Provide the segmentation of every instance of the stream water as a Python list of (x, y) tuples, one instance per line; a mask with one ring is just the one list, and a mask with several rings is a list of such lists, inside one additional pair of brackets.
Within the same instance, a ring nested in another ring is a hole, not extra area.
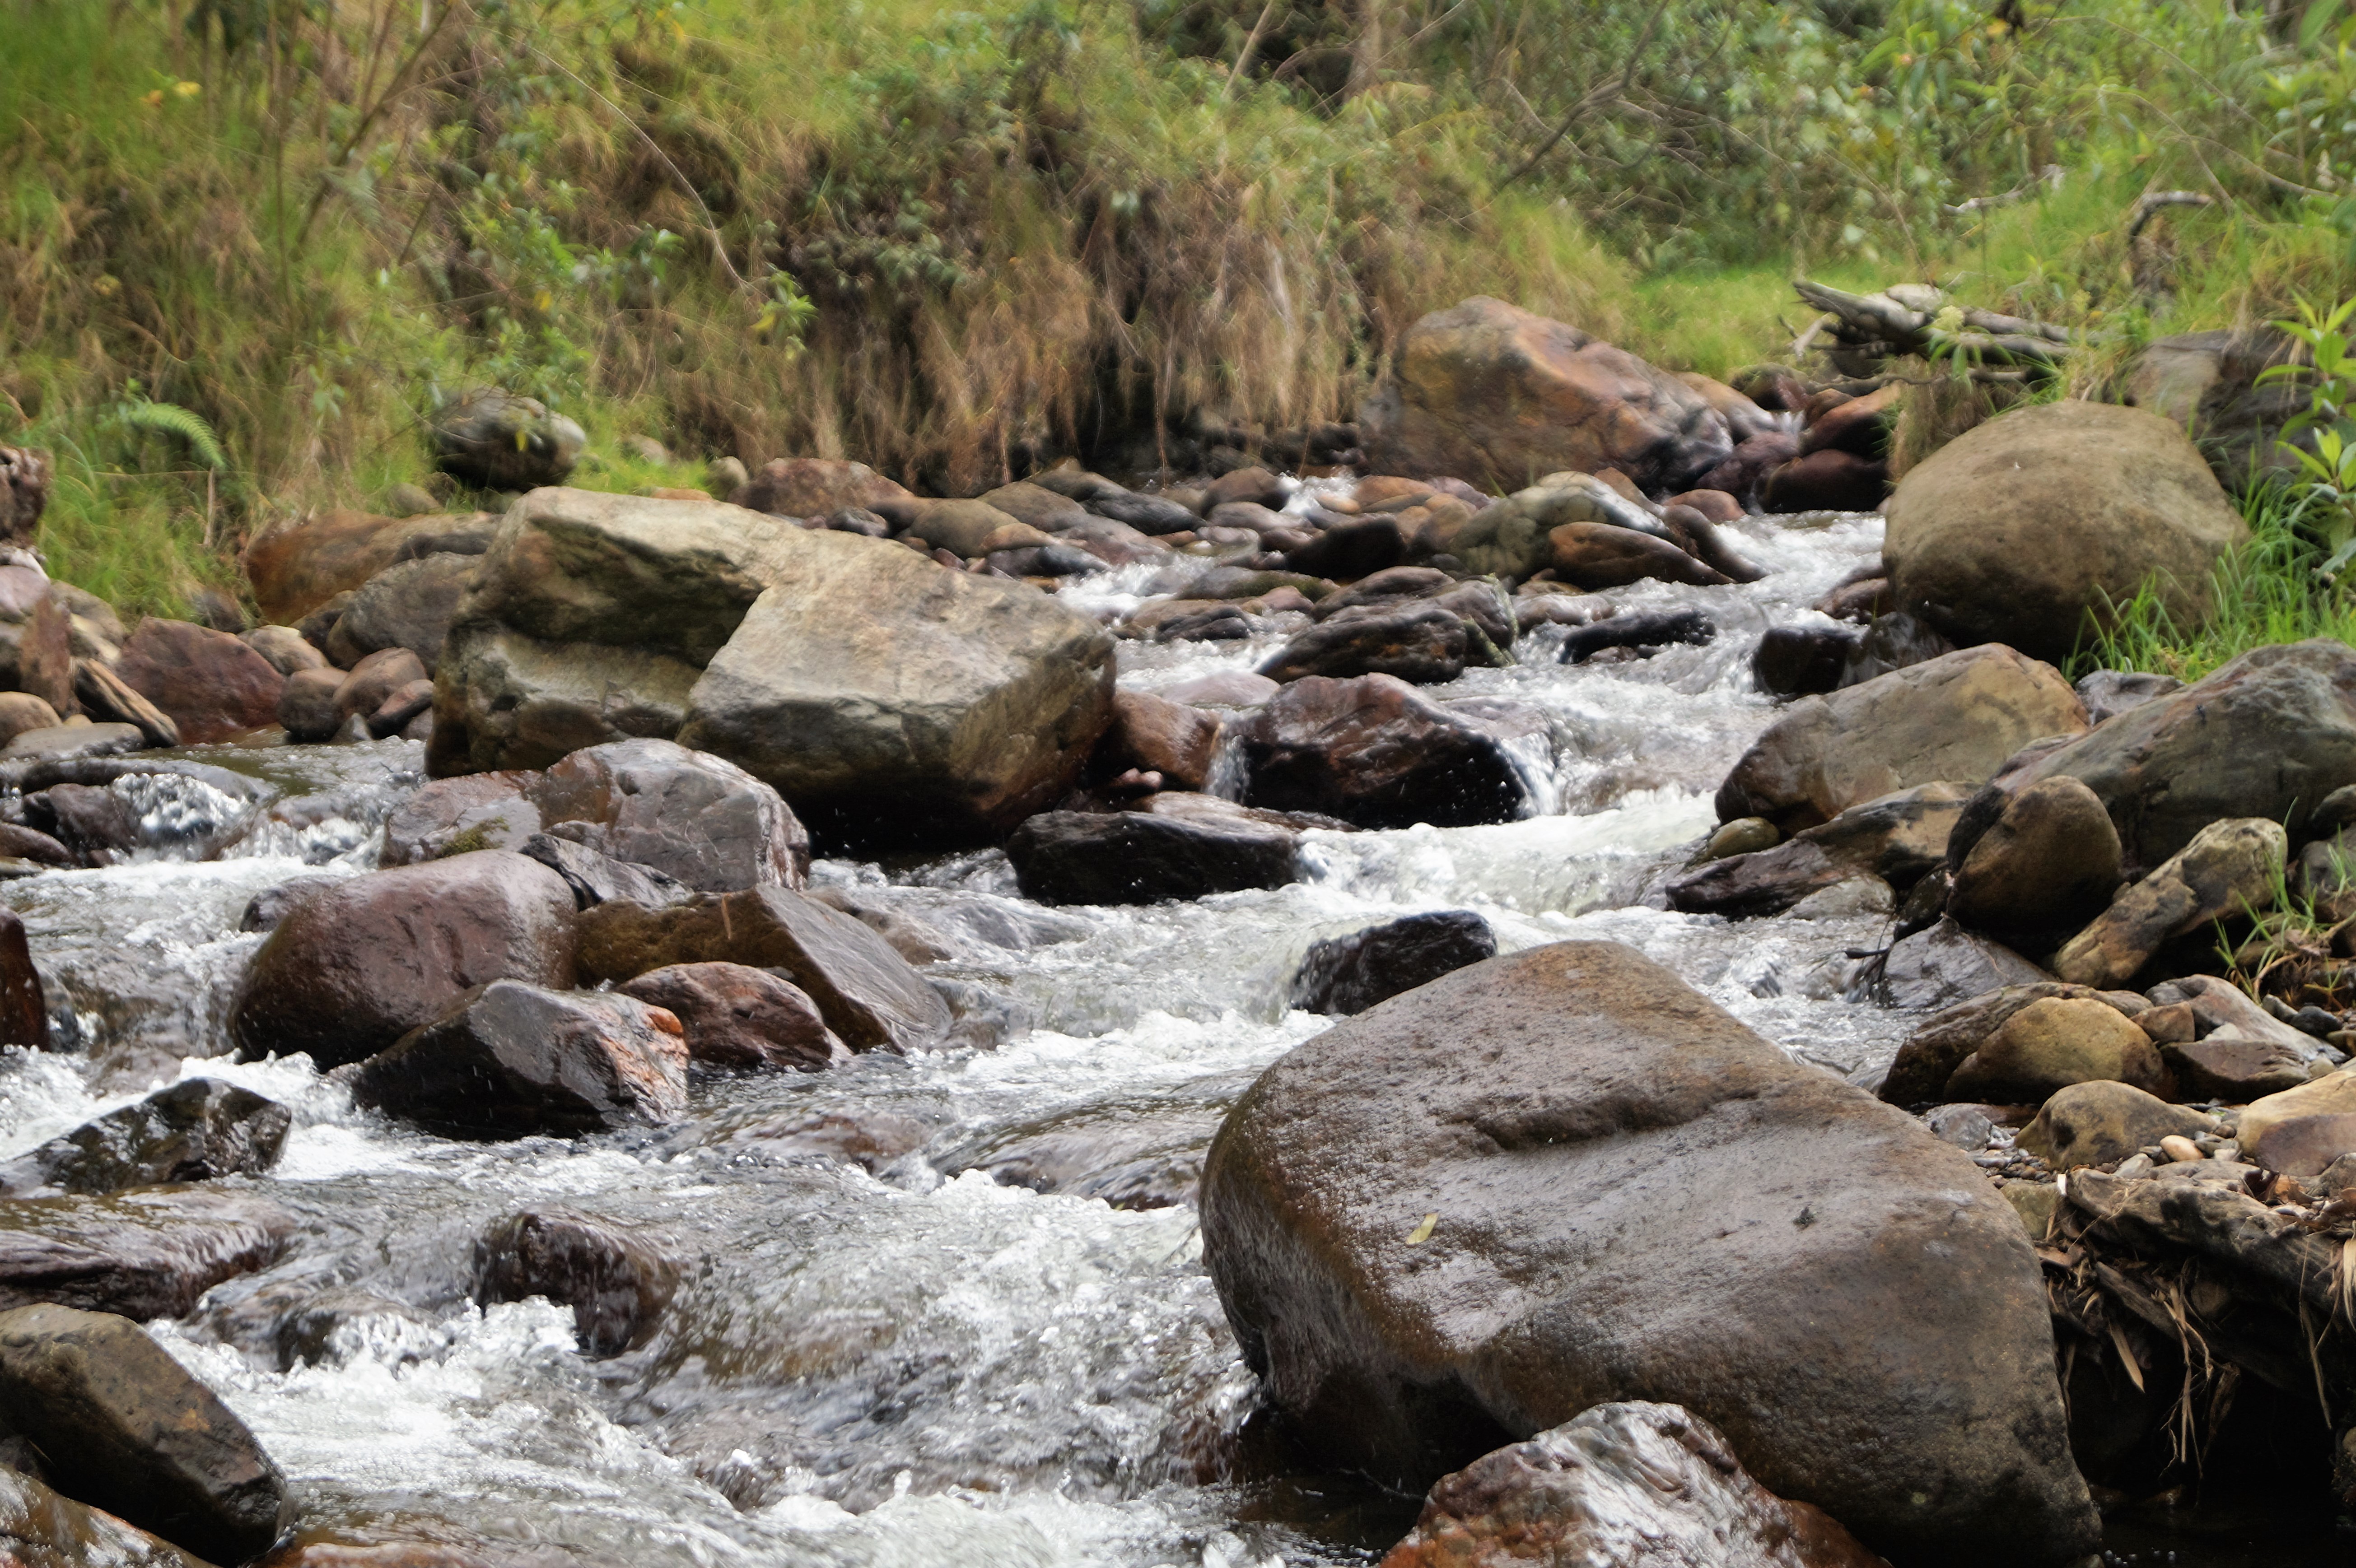
[[(1433, 696), (1512, 696), (1550, 715), (1554, 742), (1525, 758), (1556, 810), (1504, 827), (1309, 835), (1307, 881), (1143, 909), (1048, 909), (1023, 901), (997, 852), (888, 866), (821, 860), (813, 878), (926, 923), (950, 955), (926, 970), (1004, 1029), (1004, 1044), (901, 1058), (873, 1053), (829, 1072), (700, 1080), (689, 1116), (659, 1133), (488, 1145), (445, 1142), (358, 1110), (304, 1058), (239, 1064), (221, 1059), (226, 999), (258, 937), (237, 930), (248, 900), (288, 877), (366, 871), (385, 812), (423, 777), (414, 743), (188, 751), (265, 785), (260, 807), (189, 782), (128, 781), (155, 845), (129, 864), (7, 882), (52, 990), (70, 998), (86, 1053), (0, 1057), (0, 1157), (15, 1154), (177, 1076), (227, 1077), (283, 1101), (296, 1118), (281, 1165), (254, 1187), (299, 1217), (298, 1242), (273, 1269), (220, 1285), (192, 1317), (152, 1330), (247, 1420), (292, 1479), (305, 1530), (338, 1540), (482, 1543), (502, 1561), (560, 1563), (1239, 1568), (1370, 1562), (1411, 1520), (1415, 1504), (1297, 1469), (1258, 1432), (1254, 1392), (1203, 1270), (1187, 1189), (1222, 1112), (1262, 1068), (1330, 1021), (1286, 1008), (1291, 972), (1312, 940), (1422, 909), (1478, 910), (1507, 950), (1577, 935), (1629, 942), (1796, 1055), (1844, 1076), (1877, 1071), (1910, 1027), (1906, 1017), (1842, 1001), (1829, 978), (1846, 950), (1880, 945), (1882, 920), (1719, 922), (1613, 904), (1639, 870), (1710, 827), (1716, 783), (1773, 710), (1749, 688), (1748, 657), (1766, 625), (1789, 621), (1880, 543), (1879, 517), (1844, 517), (1801, 528), (1753, 518), (1735, 530), (1771, 575), (1742, 589), (1644, 585), (1612, 597), (1633, 606), (1703, 605), (1721, 627), (1716, 642), (1622, 664), (1558, 665), (1558, 629), (1526, 635), (1513, 668), (1474, 671)], [(569, 1308), (470, 1302), (473, 1238), (522, 1205), (562, 1205), (662, 1236), (687, 1276), (652, 1343), (604, 1362), (577, 1355)], [(1263, 658), (1269, 642), (1120, 645), (1122, 684), (1147, 690)], [(331, 1304), (309, 1360), (288, 1359), (272, 1326), (309, 1301)], [(1083, 607), (1112, 611), (1149, 585), (1136, 568), (1067, 589)], [(188, 858), (255, 811), (262, 817), (219, 859)]]

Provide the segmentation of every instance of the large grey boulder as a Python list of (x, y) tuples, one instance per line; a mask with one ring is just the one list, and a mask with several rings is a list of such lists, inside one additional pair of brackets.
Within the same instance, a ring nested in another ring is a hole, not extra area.
[(575, 748), (637, 736), (671, 739), (734, 762), (780, 791), (798, 813), (848, 837), (873, 843), (971, 843), (991, 838), (1067, 792), (1111, 713), (1111, 639), (1097, 624), (1022, 582), (948, 571), (901, 545), (839, 531), (810, 530), (734, 506), (545, 489), (522, 496), (502, 522), (444, 649), (428, 764), (435, 775), (547, 765)]
[(2222, 818), (2267, 818), (2286, 826), (2292, 845), (2307, 840), (2308, 817), (2332, 791), (2356, 781), (2356, 650), (2332, 638), (2254, 649), (2192, 685), (2144, 702), (2072, 742), (2008, 769), (1997, 783), (2014, 794), (2043, 780), (2067, 775), (2083, 781), (2107, 806), (2129, 867), (2149, 869), (2185, 848), (2202, 828)]
[(2099, 1520), (2069, 1452), (2043, 1283), (2020, 1222), (1969, 1160), (1901, 1112), (1789, 1058), (1652, 963), (1616, 944), (1564, 943), (1474, 965), (1383, 1004), (1296, 1050), (1265, 1072), (1231, 1112), (1210, 1152), (1200, 1197), (1206, 1263), (1246, 1355), (1275, 1402), (1335, 1461), (1417, 1487), (1511, 1437), (1540, 1432), (1601, 1403), (1640, 1397), (1679, 1403), (1716, 1426), (1762, 1486), (1823, 1509), (1893, 1560), (1927, 1565), (2073, 1563), (2098, 1544)]
[(585, 434), (576, 422), (534, 400), (493, 388), (474, 392), (435, 416), (428, 434), (438, 467), (466, 484), (491, 490), (515, 490), (561, 484), (573, 469), (585, 443)]
[(2196, 623), (2207, 614), (2211, 572), (2223, 553), (2248, 539), (2247, 527), (2182, 429), (2159, 414), (2100, 403), (2069, 400), (2015, 409), (1966, 432), (1911, 470), (1887, 502), (1885, 556), (1899, 608), (1922, 615), (1957, 642), (1999, 641), (2050, 660), (2066, 659), (2090, 627), (2101, 626), (2148, 583), (2179, 624)]
[(326, 650), (340, 667), (349, 668), (371, 652), (398, 647), (414, 652), (430, 673), (438, 665), (446, 637), (465, 594), (472, 588), (480, 558), (445, 551), (398, 561), (363, 583), (329, 633)]
[(2084, 706), (2059, 670), (1999, 645), (1958, 650), (1825, 696), (1806, 697), (1791, 705), (1742, 755), (1718, 791), (1716, 805), (1721, 822), (1762, 816), (1789, 832), (1827, 821), (1852, 806), (1911, 786), (1939, 781), (1976, 784), (1993, 777), (2008, 758), (2034, 739), (2085, 731)]

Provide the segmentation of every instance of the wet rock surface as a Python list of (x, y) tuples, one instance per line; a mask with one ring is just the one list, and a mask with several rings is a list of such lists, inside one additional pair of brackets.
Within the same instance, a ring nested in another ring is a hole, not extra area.
[(1310, 947), (1292, 980), (1291, 1003), (1312, 1012), (1355, 1016), (1397, 995), (1496, 955), (1495, 935), (1484, 919), (1471, 912), (1446, 912), (1404, 918), (1344, 936), (1322, 940)]
[(0, 1166), (0, 1193), (12, 1197), (46, 1197), (65, 1194), (103, 1195), (136, 1187), (261, 1173), (275, 1163), (293, 1118), (286, 1108), (250, 1091), (215, 1079), (186, 1079)]
[(727, 1068), (787, 1068), (814, 1072), (847, 1059), (849, 1051), (827, 1026), (815, 1003), (798, 987), (771, 972), (725, 961), (670, 965), (636, 976), (618, 987), (622, 994), (672, 1013), (680, 1022), (689, 1056), (693, 1061)]
[(279, 1258), (294, 1230), (294, 1218), (279, 1205), (249, 1193), (199, 1189), (164, 1189), (106, 1198), (0, 1199), (0, 1308), (47, 1302), (138, 1319), (186, 1315), (214, 1285), (267, 1265)]
[(1271, 813), (1257, 814), (1204, 796), (1211, 809), (1192, 813), (1123, 811), (1108, 814), (1054, 812), (1029, 818), (1010, 837), (1005, 848), (1024, 895), (1048, 904), (1125, 904), (1194, 898), (1251, 888), (1275, 888), (1299, 879), (1298, 833)]
[(1677, 1405), (1625, 1402), (1599, 1405), (1569, 1422), (1483, 1457), (1436, 1482), (1411, 1534), (1382, 1559), (1382, 1568), (1496, 1568), (1520, 1563), (1599, 1563), (1655, 1560), (1734, 1568), (1875, 1568), (1883, 1563), (1822, 1510), (1773, 1497), (1748, 1476), (1721, 1435)]
[[(1858, 1093), (1796, 1067), (1657, 968), (1612, 944), (1567, 944), (1491, 961), (1373, 1010), (1284, 1059), (1241, 1100), (1213, 1147), (1202, 1199), (1207, 1263), (1247, 1354), (1277, 1401), (1346, 1460), (1416, 1480), (1642, 1384), (1656, 1396), (1673, 1394), (1722, 1431), (1763, 1485), (1826, 1509), (1872, 1544), (1912, 1561), (1964, 1563), (1996, 1547), (2029, 1562), (2074, 1563), (2097, 1539), (2094, 1509), (2067, 1451), (2042, 1292), (2019, 1221), (1957, 1151)], [(1804, 1123), (1811, 1153), (1802, 1167), (1775, 1152)], [(1913, 1249), (1935, 1237), (1942, 1258), (1933, 1283)], [(1668, 1198), (1692, 1194), (1707, 1171), (1710, 1202)]]
[(8, 1424), (39, 1447), (52, 1482), (61, 1490), (215, 1562), (239, 1563), (265, 1552), (292, 1520), (284, 1477), (241, 1421), (133, 1323), (121, 1317), (39, 1305), (0, 1313), (0, 1382)]

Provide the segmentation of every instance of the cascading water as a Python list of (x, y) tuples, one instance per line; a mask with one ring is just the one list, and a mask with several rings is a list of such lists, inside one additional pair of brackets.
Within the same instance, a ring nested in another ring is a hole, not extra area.
[[(1221, 1115), (1258, 1071), (1327, 1022), (1287, 1008), (1290, 977), (1311, 941), (1416, 910), (1478, 910), (1507, 950), (1576, 935), (1632, 943), (1801, 1058), (1846, 1075), (1885, 1063), (1907, 1020), (1839, 999), (1828, 965), (1885, 936), (1880, 919), (1717, 921), (1609, 904), (1640, 870), (1713, 825), (1709, 793), (1773, 709), (1749, 688), (1748, 656), (1769, 623), (1787, 623), (1880, 543), (1878, 517), (1794, 528), (1754, 518), (1736, 529), (1770, 576), (1742, 589), (1644, 585), (1612, 596), (1629, 607), (1703, 606), (1720, 635), (1639, 662), (1560, 666), (1552, 627), (1525, 636), (1513, 667), (1472, 671), (1436, 698), (1512, 698), (1545, 711), (1552, 732), (1522, 751), (1545, 813), (1501, 827), (1308, 835), (1302, 883), (1150, 908), (1048, 910), (1023, 900), (995, 851), (894, 868), (821, 860), (813, 880), (924, 923), (949, 953), (927, 970), (1005, 1043), (904, 1059), (874, 1053), (827, 1072), (703, 1080), (686, 1119), (657, 1134), (483, 1145), (445, 1142), (362, 1112), (305, 1061), (226, 1061), (223, 1005), (258, 937), (237, 929), (252, 896), (288, 879), (367, 870), (386, 811), (421, 781), (421, 748), (408, 742), (184, 753), (252, 779), (252, 799), (191, 778), (120, 780), (148, 845), (123, 865), (25, 877), (4, 890), (89, 1053), (0, 1059), (0, 1157), (13, 1155), (176, 1076), (221, 1076), (271, 1095), (295, 1114), (282, 1163), (255, 1187), (298, 1217), (298, 1239), (276, 1267), (220, 1285), (194, 1315), (153, 1331), (245, 1418), (292, 1478), (304, 1526), (334, 1538), (486, 1542), (502, 1561), (634, 1564), (1166, 1565), (1209, 1568), (1364, 1562), (1401, 1530), (1414, 1505), (1292, 1470), (1247, 1427), (1255, 1392), (1204, 1272), (1187, 1192)], [(474, 1237), (523, 1205), (566, 1207), (658, 1236), (685, 1267), (652, 1341), (605, 1362), (577, 1354), (570, 1313), (538, 1300), (479, 1307), (471, 1300)], [(1258, 663), (1275, 644), (1122, 644), (1121, 681), (1142, 691)], [(1177, 585), (1170, 572), (1132, 567), (1066, 589), (1082, 608), (1109, 612)], [(295, 1348), (262, 1329), (309, 1299), (327, 1303), (316, 1340)], [(242, 827), (220, 859), (187, 858)]]

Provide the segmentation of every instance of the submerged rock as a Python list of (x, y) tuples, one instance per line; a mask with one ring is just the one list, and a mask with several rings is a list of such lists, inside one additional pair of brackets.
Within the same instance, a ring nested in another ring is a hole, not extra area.
[(1721, 1434), (1680, 1406), (1640, 1402), (1601, 1403), (1562, 1424), (1488, 1455), (1435, 1483), (1413, 1531), (1382, 1560), (1381, 1568), (1513, 1568), (1534, 1563), (1575, 1568), (1633, 1568), (1655, 1563), (1676, 1568), (1887, 1568), (1822, 1509), (1777, 1498), (1750, 1477)]
[(611, 1222), (549, 1205), (530, 1208), (498, 1221), (477, 1241), (475, 1300), (485, 1305), (539, 1296), (572, 1308), (582, 1352), (593, 1358), (609, 1358), (648, 1341), (680, 1282), (678, 1262), (651, 1239)]
[(352, 878), (312, 892), (290, 908), (254, 955), (230, 1009), (230, 1033), (241, 1048), (255, 1054), (307, 1052), (321, 1068), (363, 1060), (434, 1019), (469, 988), (505, 978), (562, 990), (573, 984), (575, 900), (565, 880), (543, 865), (509, 851), (482, 850)]
[(1787, 1057), (1649, 962), (1614, 944), (1561, 943), (1467, 968), (1340, 1026), (1280, 1060), (1237, 1104), (1213, 1147), (1201, 1195), (1206, 1261), (1247, 1358), (1280, 1407), (1336, 1461), (1418, 1486), (1511, 1437), (1636, 1392), (1679, 1401), (1721, 1430), (1763, 1485), (1833, 1512), (1879, 1551), (1921, 1564), (2068, 1564), (2094, 1548), (2099, 1522), (2069, 1454), (2042, 1281), (2019, 1220), (1965, 1157), (1900, 1112)]
[(243, 1563), (266, 1552), (294, 1520), (284, 1477), (242, 1421), (134, 1324), (123, 1317), (37, 1305), (0, 1314), (0, 1402), (8, 1424), (39, 1447), (51, 1485), (216, 1563)]
[(288, 1108), (243, 1088), (217, 1079), (197, 1078), (168, 1086), (134, 1104), (105, 1115), (0, 1167), (0, 1193), (10, 1196), (102, 1195), (135, 1187), (262, 1173), (275, 1164), (292, 1119)]
[(687, 1051), (676, 1017), (632, 998), (610, 994), (558, 992), (510, 980), (498, 980), (461, 998), (444, 1013), (361, 1064), (351, 1081), (355, 1099), (449, 1136), (501, 1138), (544, 1133), (567, 1136), (669, 1122), (685, 1110)]
[(294, 1216), (266, 1200), (238, 1191), (168, 1189), (110, 1198), (0, 1199), (0, 1309), (42, 1301), (144, 1319), (187, 1315), (209, 1289), (224, 1280), (267, 1266), (279, 1257), (294, 1228)]
[(1313, 1012), (1349, 1016), (1361, 1013), (1393, 997), (1496, 955), (1495, 936), (1485, 920), (1472, 912), (1456, 911), (1413, 915), (1311, 944), (1295, 974), (1290, 991), (1291, 1006)]

